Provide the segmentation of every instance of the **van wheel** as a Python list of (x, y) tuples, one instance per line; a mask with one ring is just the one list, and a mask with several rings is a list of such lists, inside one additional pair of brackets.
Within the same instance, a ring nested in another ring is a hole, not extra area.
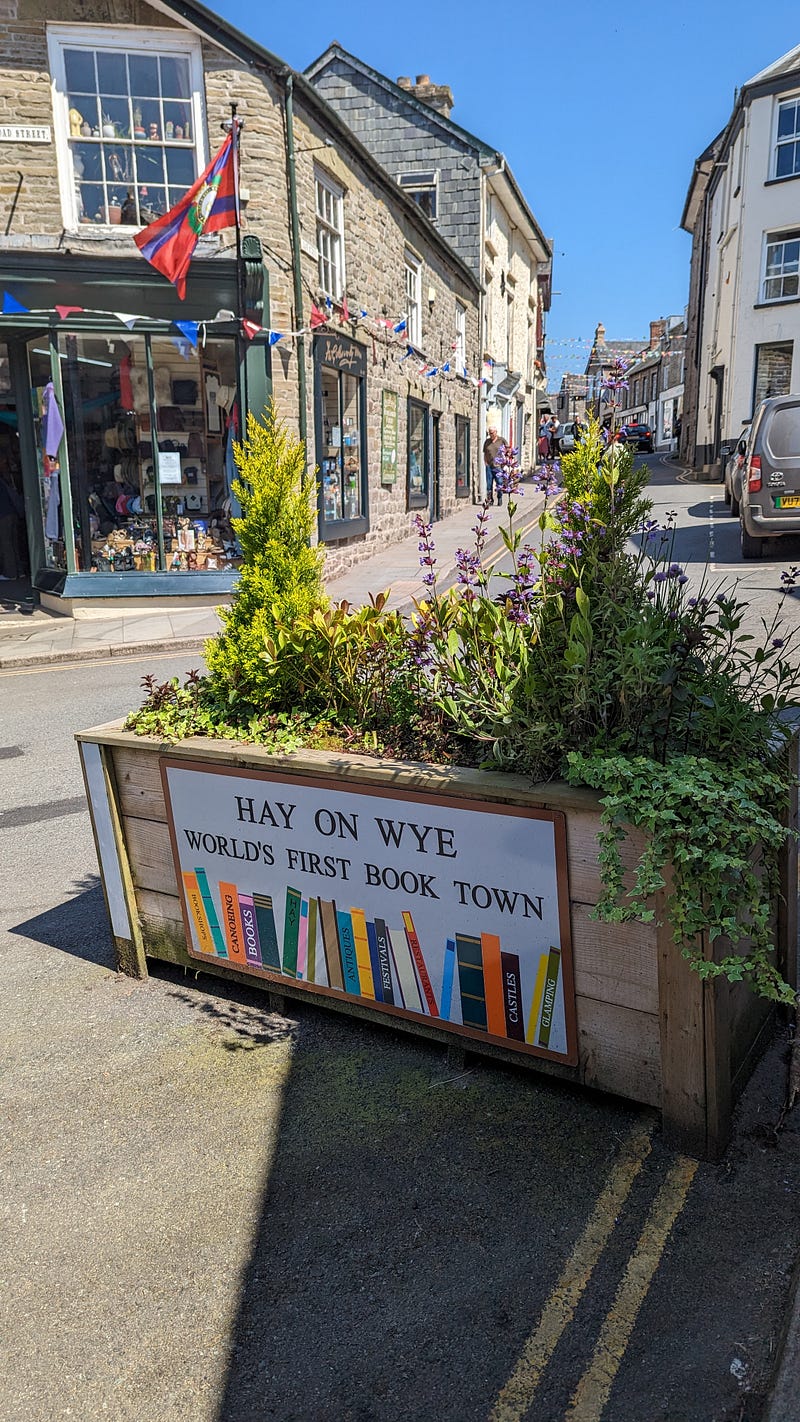
[(763, 542), (761, 539), (752, 537), (742, 524), (740, 528), (740, 546), (742, 559), (751, 560), (761, 558)]

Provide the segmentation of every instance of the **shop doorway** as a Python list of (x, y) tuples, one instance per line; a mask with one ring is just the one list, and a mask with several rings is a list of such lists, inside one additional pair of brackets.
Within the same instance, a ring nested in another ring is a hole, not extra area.
[(13, 612), (22, 607), (32, 611), (33, 603), (30, 559), (26, 529), (25, 502), (20, 445), (17, 399), (13, 384), (8, 349), (5, 343), (0, 343), (0, 612)]

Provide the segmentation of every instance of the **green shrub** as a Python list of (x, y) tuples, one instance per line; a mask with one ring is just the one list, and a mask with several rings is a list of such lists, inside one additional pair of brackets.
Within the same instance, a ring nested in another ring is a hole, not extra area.
[(274, 635), (278, 623), (289, 623), (326, 605), (322, 582), (323, 550), (310, 544), (316, 521), (314, 476), (306, 472), (303, 444), (288, 433), (270, 406), (263, 423), (248, 414), (246, 437), (234, 450), (239, 477), (232, 485), (243, 515), (232, 523), (243, 554), (240, 575), (230, 607), (222, 611), (223, 632), (206, 644), (205, 653), (213, 697), (248, 710), (262, 711), (270, 705), (272, 683), (265, 661), (265, 640)]

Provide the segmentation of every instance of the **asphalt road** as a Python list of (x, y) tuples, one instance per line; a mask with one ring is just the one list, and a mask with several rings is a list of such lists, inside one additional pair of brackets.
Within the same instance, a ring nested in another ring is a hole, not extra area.
[(299, 1005), (285, 1018), (268, 1012), (259, 993), (163, 968), (139, 984), (115, 974), (73, 737), (75, 729), (119, 716), (133, 703), (141, 673), (186, 670), (197, 658), (143, 660), (0, 673), (0, 931), (4, 1025), (0, 1084), (3, 1241), (0, 1253), (0, 1415), (9, 1422), (106, 1418), (135, 1422), (533, 1422), (758, 1422), (800, 1241), (800, 1123), (794, 1117), (776, 1134), (786, 1077), (786, 1038), (780, 1030), (742, 1099), (734, 1142), (721, 1166), (695, 1165), (665, 1150), (654, 1114), (522, 1072), (469, 1063), (460, 1071), (437, 1048)]

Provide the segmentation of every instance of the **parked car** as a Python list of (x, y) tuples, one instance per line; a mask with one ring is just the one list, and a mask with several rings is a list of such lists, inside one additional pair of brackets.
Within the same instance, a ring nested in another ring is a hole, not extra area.
[(649, 425), (642, 423), (630, 423), (622, 426), (619, 433), (619, 438), (627, 442), (634, 442), (638, 452), (653, 453), (653, 436)]
[(800, 534), (800, 394), (765, 399), (756, 410), (746, 446), (741, 473), (740, 516), (741, 553), (745, 560), (762, 556), (764, 541), (784, 536)]
[(568, 453), (573, 452), (576, 446), (575, 427), (574, 421), (558, 425), (558, 433), (559, 449), (561, 453)]
[(749, 431), (748, 427), (726, 460), (724, 475), (724, 500), (730, 507), (730, 512), (733, 517), (739, 517), (741, 498), (742, 473), (744, 468)]

